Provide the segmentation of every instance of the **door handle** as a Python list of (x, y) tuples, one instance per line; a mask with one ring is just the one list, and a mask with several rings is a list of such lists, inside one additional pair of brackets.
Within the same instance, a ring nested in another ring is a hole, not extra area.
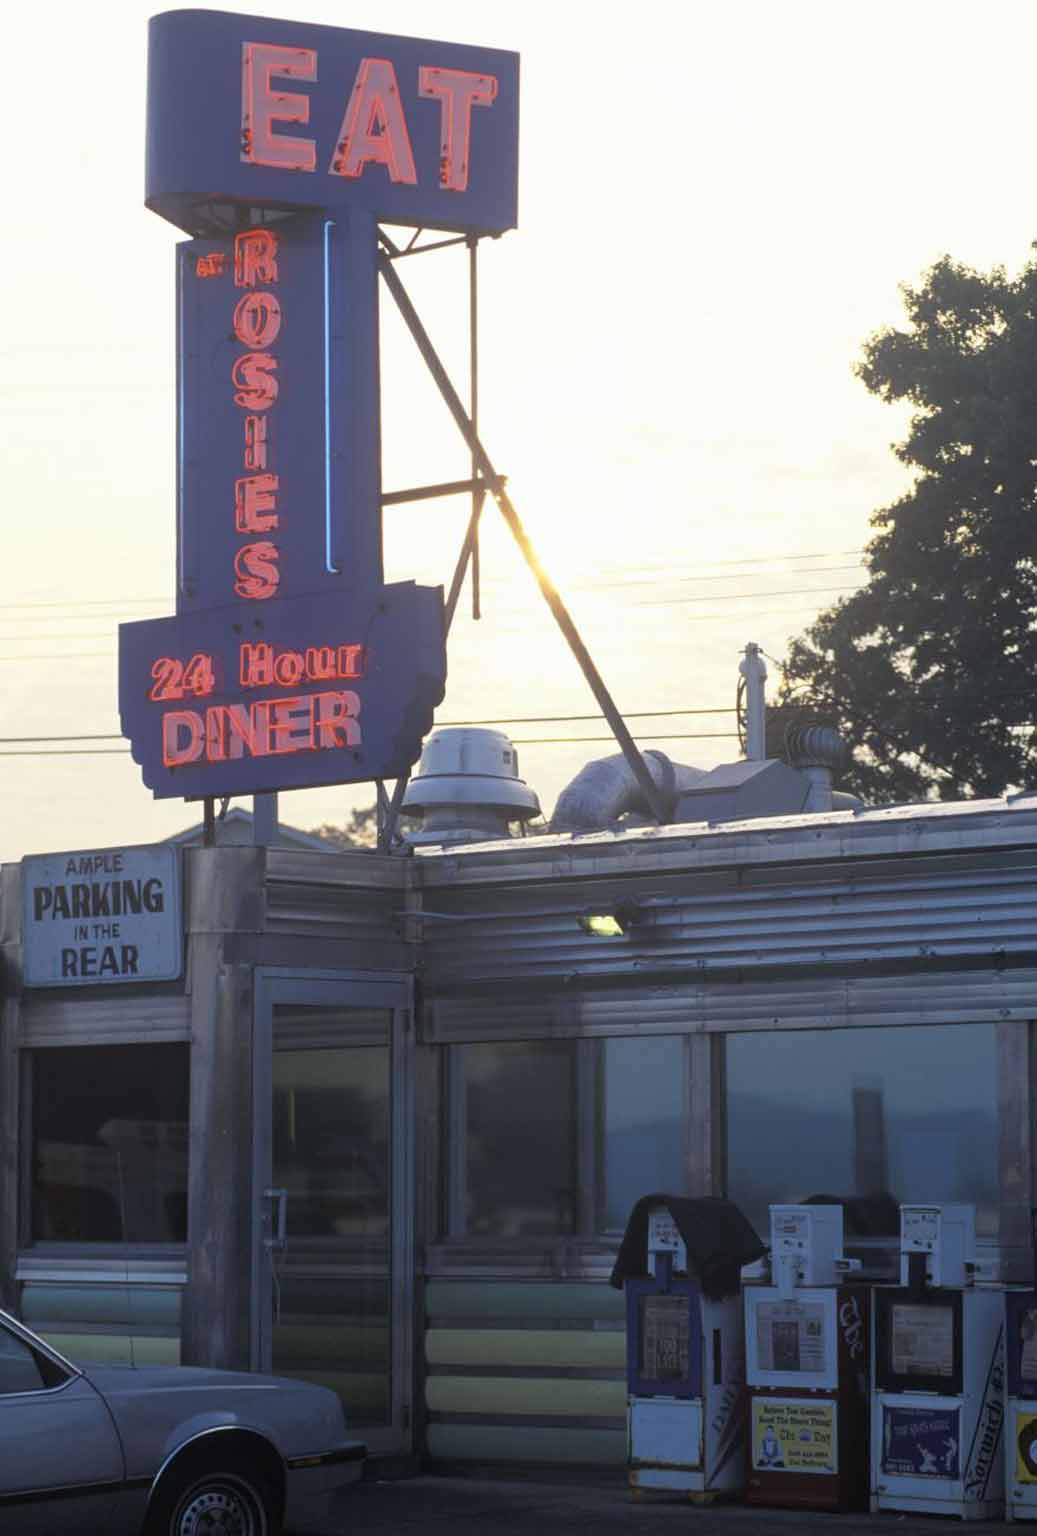
[(271, 1251), (284, 1251), (287, 1246), (287, 1217), (288, 1189), (281, 1187), (264, 1189), (264, 1199), (276, 1202), (276, 1214), (271, 1223), (274, 1229), (274, 1235), (264, 1238), (264, 1246)]

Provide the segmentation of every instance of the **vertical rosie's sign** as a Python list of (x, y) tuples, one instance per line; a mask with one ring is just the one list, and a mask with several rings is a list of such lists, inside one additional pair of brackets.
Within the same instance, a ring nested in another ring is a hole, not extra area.
[(90, 850), (24, 858), (22, 862), (24, 979), (27, 986), (45, 987), (172, 980), (181, 975), (183, 958), (179, 850), (161, 845), (119, 849)]
[(154, 18), (149, 43), (147, 203), (193, 236), (178, 251), (177, 613), (172, 617), (120, 627), (121, 727), (156, 796), (225, 795), (400, 776), (416, 759), (446, 685), (442, 589), (382, 579), (377, 219), (495, 234), (516, 222), (518, 58), (503, 52), (213, 12), (183, 10)]

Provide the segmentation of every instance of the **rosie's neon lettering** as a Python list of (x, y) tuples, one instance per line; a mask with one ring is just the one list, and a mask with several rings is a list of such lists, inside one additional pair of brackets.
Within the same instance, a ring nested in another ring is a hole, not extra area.
[(233, 320), (234, 333), (238, 340), (250, 348), (265, 349), (276, 340), (281, 328), (281, 310), (279, 302), (273, 293), (252, 291), (243, 296), (235, 308)]
[(266, 417), (251, 415), (245, 418), (245, 434), (244, 467), (250, 471), (266, 470), (267, 462), (267, 428)]
[(498, 93), (498, 82), (495, 76), (422, 65), (419, 69), (419, 94), (426, 98), (439, 98), (441, 102), (441, 132), (440, 185), (446, 190), (464, 192), (468, 185), (472, 106), (491, 106)]
[(330, 173), (355, 179), (360, 177), (368, 163), (385, 165), (392, 183), (417, 184), (415, 165), (395, 71), (391, 61), (382, 59), (363, 59), (358, 70), (330, 167)]
[(270, 353), (250, 352), (236, 359), (232, 369), (232, 380), (236, 390), (233, 398), (236, 404), (251, 412), (267, 411), (277, 399), (279, 387), (276, 376), (277, 360)]
[(266, 532), (278, 526), (279, 520), (276, 510), (276, 495), (279, 484), (278, 476), (269, 472), (237, 479), (235, 483), (235, 525), (238, 533)]
[(277, 91), (272, 88), (272, 77), (310, 81), (317, 79), (317, 53), (311, 49), (245, 42), (242, 48), (241, 160), (252, 164), (312, 172), (316, 165), (316, 147), (312, 139), (276, 133), (272, 129), (276, 122), (305, 126), (309, 121), (310, 102), (307, 95)]
[(225, 268), (225, 256), (223, 252), (214, 252), (206, 255), (197, 257), (195, 268), (196, 277), (203, 278), (218, 277), (223, 275)]
[(236, 234), (234, 244), (234, 279), (236, 287), (254, 287), (260, 282), (272, 284), (278, 282), (277, 247), (277, 238), (273, 231), (266, 229), (253, 229)]
[[(268, 350), (279, 338), (283, 319), (279, 298), (268, 288), (258, 289), (257, 284), (275, 285), (279, 279), (277, 234), (267, 228), (239, 232), (234, 241), (234, 286), (249, 290), (236, 301), (232, 322), (234, 338), (250, 349), (234, 359), (231, 371), (234, 403), (247, 412), (243, 424), (243, 466), (247, 473), (234, 481), (235, 532), (242, 535), (267, 534), (280, 527), (277, 506), (279, 475), (268, 470), (270, 436), (265, 415), (274, 405), (279, 395), (278, 359)], [(239, 548), (234, 559), (234, 593), (241, 598), (257, 601), (272, 598), (280, 584), (278, 544), (265, 538)]]
[(276, 546), (269, 541), (258, 541), (243, 546), (235, 556), (234, 567), (237, 578), (234, 589), (238, 596), (253, 600), (261, 600), (273, 597), (279, 584), (278, 553)]

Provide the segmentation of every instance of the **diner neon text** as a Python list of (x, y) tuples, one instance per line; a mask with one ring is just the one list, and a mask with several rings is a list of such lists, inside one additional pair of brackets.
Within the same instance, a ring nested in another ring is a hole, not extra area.
[(263, 757), (318, 750), (361, 746), (360, 697), (351, 690), (332, 690), (274, 700), (258, 700), (249, 705), (208, 706), (204, 711), (187, 709), (166, 711), (162, 720), (163, 762), (168, 769), (203, 760), (213, 763), (252, 757)]

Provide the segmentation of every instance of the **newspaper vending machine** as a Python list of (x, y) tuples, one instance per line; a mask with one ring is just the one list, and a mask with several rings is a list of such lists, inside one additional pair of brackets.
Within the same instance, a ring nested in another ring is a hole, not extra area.
[(872, 1509), (952, 1515), (964, 1519), (999, 1519), (1004, 1506), (1004, 1460), (1000, 1441), (1004, 1411), (1004, 1300), (1000, 1289), (975, 1284), (975, 1211), (968, 1205), (903, 1205), (900, 1209), (900, 1285), (874, 1290), (874, 1387), (872, 1397)]
[(856, 1262), (843, 1257), (843, 1209), (835, 1204), (771, 1206), (771, 1285), (747, 1285), (744, 1294), (749, 1409), (747, 1503), (759, 1505), (827, 1509), (860, 1509), (866, 1507), (868, 1487), (868, 1311), (866, 1287), (843, 1281)]

